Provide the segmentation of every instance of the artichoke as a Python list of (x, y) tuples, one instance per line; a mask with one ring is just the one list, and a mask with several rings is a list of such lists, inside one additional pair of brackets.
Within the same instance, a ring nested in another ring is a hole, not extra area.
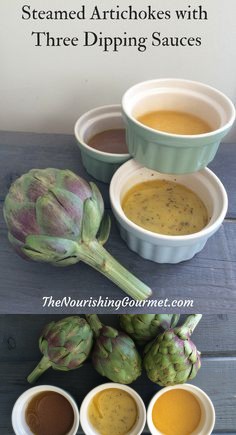
[(150, 380), (161, 386), (167, 386), (184, 383), (194, 378), (201, 366), (200, 354), (197, 349), (194, 343), (190, 340), (190, 336), (201, 319), (202, 315), (200, 314), (196, 314), (188, 317), (182, 326), (168, 329), (145, 347), (144, 367)]
[(32, 383), (36, 381), (41, 375), (45, 371), (50, 367), (57, 370), (68, 371), (74, 369), (79, 368), (87, 358), (92, 348), (93, 342), (93, 333), (89, 325), (86, 320), (78, 316), (71, 316), (66, 318), (62, 319), (57, 322), (51, 322), (45, 327), (39, 340), (39, 346), (40, 350), (44, 356), (43, 357), (37, 366), (27, 378), (28, 382)]
[(120, 323), (121, 329), (131, 336), (140, 346), (154, 339), (162, 329), (166, 329), (175, 327), (178, 322), (180, 315), (174, 314), (125, 314), (120, 316)]
[(23, 175), (13, 183), (5, 199), (4, 208), (4, 217), (8, 227), (8, 233), (9, 239), (16, 251), (24, 258), (42, 262), (47, 262), (57, 266), (66, 266), (74, 264), (81, 260), (88, 264), (106, 276), (121, 288), (130, 296), (138, 300), (146, 299), (152, 294), (151, 289), (144, 284), (118, 263), (102, 246), (108, 238), (110, 229), (110, 221), (108, 216), (104, 214), (104, 205), (102, 197), (96, 185), (92, 183), (88, 184), (85, 180), (68, 170), (50, 169), (34, 169)]
[(127, 335), (109, 326), (106, 326), (101, 323), (97, 315), (87, 315), (86, 317), (96, 337), (96, 341), (92, 353), (92, 359), (94, 367), (100, 375), (105, 376), (114, 382), (125, 384), (129, 384), (136, 380), (141, 374), (141, 358), (132, 339)]

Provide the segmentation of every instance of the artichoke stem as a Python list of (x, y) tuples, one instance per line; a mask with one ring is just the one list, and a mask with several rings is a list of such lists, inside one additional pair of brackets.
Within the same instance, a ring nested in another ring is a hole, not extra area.
[(152, 290), (146, 285), (132, 274), (126, 269), (106, 251), (106, 249), (96, 240), (86, 243), (81, 243), (77, 245), (78, 255), (80, 259), (91, 266), (112, 281), (122, 289), (131, 297), (136, 300), (144, 300), (152, 295)]
[(101, 328), (103, 327), (103, 325), (100, 321), (97, 315), (95, 314), (90, 314), (85, 316), (95, 335), (97, 337), (99, 336)]
[(177, 329), (180, 336), (184, 338), (190, 336), (193, 332), (196, 327), (200, 321), (202, 317), (202, 314), (195, 314), (188, 316), (183, 325), (178, 328), (175, 329)]
[(28, 383), (32, 383), (36, 382), (39, 377), (49, 368), (50, 368), (52, 364), (48, 357), (46, 357), (44, 356), (40, 361), (38, 365), (35, 368), (30, 374), (27, 378)]

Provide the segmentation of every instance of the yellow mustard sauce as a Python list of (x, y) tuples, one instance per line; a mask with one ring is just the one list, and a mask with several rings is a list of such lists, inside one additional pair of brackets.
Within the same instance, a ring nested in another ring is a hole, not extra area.
[(204, 120), (196, 116), (189, 113), (174, 111), (170, 111), (162, 110), (160, 111), (155, 111), (149, 112), (137, 118), (139, 122), (147, 126), (156, 130), (162, 131), (174, 134), (189, 135), (194, 135), (207, 133), (213, 130), (212, 129), (211, 126)]
[(97, 394), (92, 400), (89, 406), (88, 413), (89, 419), (93, 427), (102, 435), (126, 435), (133, 427), (137, 421), (138, 413), (137, 406), (135, 401), (130, 394), (123, 390), (115, 388), (109, 388), (111, 389), (106, 389)]
[(200, 198), (192, 191), (181, 184), (166, 180), (152, 180), (140, 183), (132, 187), (125, 195), (122, 202), (122, 207), (125, 214), (132, 222), (145, 229), (155, 233), (170, 235), (185, 235), (195, 233), (199, 231), (207, 225), (208, 221), (208, 215), (206, 207)]
[(201, 409), (198, 400), (194, 396), (194, 395), (187, 391), (182, 389), (174, 389), (162, 395), (155, 403), (152, 412), (152, 418), (154, 426), (164, 435), (189, 435), (197, 429), (200, 423), (201, 417)]

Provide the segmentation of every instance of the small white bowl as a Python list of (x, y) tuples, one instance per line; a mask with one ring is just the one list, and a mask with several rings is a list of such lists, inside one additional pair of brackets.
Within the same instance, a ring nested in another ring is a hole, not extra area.
[(138, 418), (135, 425), (132, 429), (127, 435), (138, 435), (142, 434), (146, 421), (146, 409), (143, 401), (137, 392), (131, 388), (126, 385), (121, 384), (117, 383), (106, 383), (97, 387), (90, 391), (83, 401), (80, 410), (80, 417), (81, 425), (83, 430), (86, 435), (100, 435), (96, 430), (91, 424), (89, 420), (88, 411), (89, 405), (94, 396), (100, 392), (106, 389), (112, 388), (119, 389), (123, 390), (130, 394), (130, 395), (135, 401), (137, 405), (138, 411)]
[[(219, 228), (223, 221), (227, 211), (228, 203), (227, 194), (223, 185), (214, 173), (207, 168), (191, 174), (175, 175), (161, 174), (145, 167), (134, 160), (130, 160), (120, 167), (114, 175), (111, 181), (110, 188), (110, 198), (112, 209), (119, 226), (121, 236), (125, 241), (131, 250), (135, 251), (142, 257), (160, 263), (177, 263), (191, 258), (198, 252), (202, 250), (206, 242)], [(202, 200), (207, 208), (208, 214), (210, 218), (208, 225), (198, 232), (190, 235), (176, 236), (165, 235), (151, 232), (137, 225), (127, 218), (122, 208), (121, 204), (124, 196), (131, 187), (141, 182), (155, 179), (164, 179), (176, 182), (184, 185), (196, 193)]]
[(34, 396), (45, 391), (52, 391), (62, 395), (66, 398), (72, 407), (74, 414), (74, 423), (72, 428), (67, 435), (76, 435), (78, 430), (79, 424), (79, 413), (77, 405), (71, 395), (64, 390), (60, 388), (48, 385), (43, 385), (41, 386), (37, 386), (29, 389), (22, 394), (17, 400), (13, 408), (12, 415), (12, 423), (13, 429), (16, 435), (33, 435), (29, 427), (26, 422), (25, 418), (25, 414), (27, 406)]
[(181, 384), (164, 388), (154, 395), (148, 407), (147, 412), (147, 424), (150, 431), (152, 435), (164, 435), (157, 430), (153, 423), (152, 416), (152, 411), (155, 403), (162, 395), (171, 390), (176, 389), (182, 389), (188, 391), (194, 395), (198, 401), (201, 409), (201, 419), (200, 423), (198, 427), (191, 435), (209, 435), (211, 434), (215, 424), (215, 410), (212, 402), (208, 396), (204, 391), (197, 387), (193, 385), (187, 384)]
[(125, 125), (122, 116), (120, 105), (109, 105), (107, 106), (102, 106), (91, 110), (82, 115), (77, 121), (74, 128), (74, 133), (81, 152), (82, 161), (85, 168), (90, 175), (91, 175), (98, 180), (109, 183), (114, 173), (118, 168), (122, 164), (126, 161), (131, 158), (130, 154), (128, 152), (124, 154), (109, 153), (98, 150), (89, 146), (88, 142), (93, 136), (106, 130), (115, 129), (125, 129)]

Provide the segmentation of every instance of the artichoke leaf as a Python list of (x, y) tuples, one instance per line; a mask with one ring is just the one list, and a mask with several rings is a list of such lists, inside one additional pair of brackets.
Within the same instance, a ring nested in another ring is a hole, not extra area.
[(98, 231), (97, 238), (98, 242), (103, 245), (106, 243), (109, 237), (111, 226), (111, 220), (109, 215), (105, 212), (101, 222), (101, 224)]
[(84, 203), (83, 217), (82, 228), (82, 240), (87, 243), (95, 239), (97, 234), (100, 227), (104, 212), (104, 207), (102, 198), (100, 193), (96, 185), (92, 183), (90, 183), (92, 191), (92, 196), (86, 199)]
[(37, 235), (35, 236), (33, 235), (26, 238), (26, 242), (22, 250), (27, 256), (36, 261), (45, 262), (54, 262), (62, 260), (68, 257), (73, 257), (77, 256), (77, 243), (71, 240), (61, 238), (46, 236)]

